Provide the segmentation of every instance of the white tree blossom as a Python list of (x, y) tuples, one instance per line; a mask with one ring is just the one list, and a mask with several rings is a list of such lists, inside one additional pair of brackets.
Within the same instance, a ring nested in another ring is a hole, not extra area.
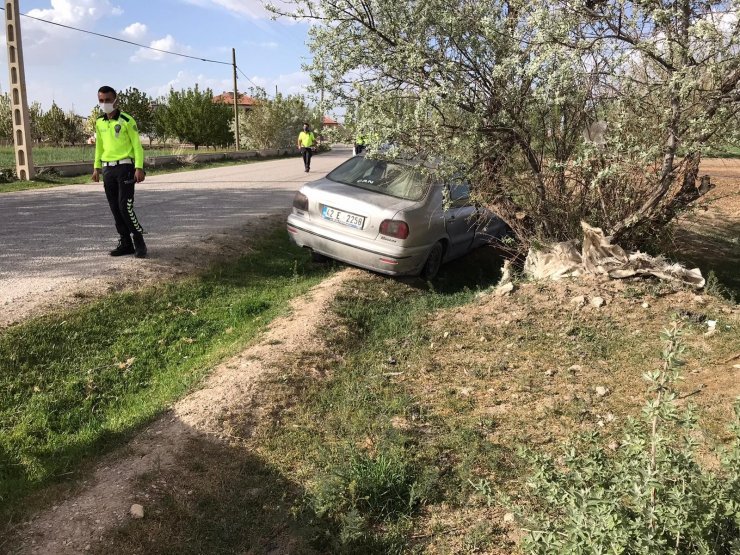
[[(376, 150), (383, 143), (442, 160), (441, 171), (467, 173), (479, 199), (501, 214), (526, 242), (534, 238), (563, 239), (577, 235), (581, 219), (600, 226), (627, 242), (642, 242), (707, 190), (697, 186), (699, 161), (705, 149), (737, 142), (740, 70), (738, 17), (740, 0), (484, 0), (294, 0), (285, 14), (314, 22), (309, 37), (314, 60), (308, 68), (331, 102), (351, 107), (357, 134), (365, 136)], [(587, 129), (602, 128), (598, 141), (589, 140)]]

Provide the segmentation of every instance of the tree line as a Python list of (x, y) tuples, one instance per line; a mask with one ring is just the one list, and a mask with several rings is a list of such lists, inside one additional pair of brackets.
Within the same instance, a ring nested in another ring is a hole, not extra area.
[[(151, 145), (155, 143), (162, 144), (172, 140), (191, 144), (197, 149), (203, 146), (217, 148), (229, 147), (235, 144), (235, 132), (233, 106), (213, 101), (213, 91), (207, 88), (202, 90), (197, 86), (177, 91), (172, 88), (167, 96), (156, 99), (134, 87), (118, 93), (119, 108), (134, 117), (140, 132)], [(292, 146), (303, 122), (308, 120), (315, 127), (319, 120), (319, 114), (299, 95), (278, 95), (271, 100), (263, 89), (252, 89), (251, 94), (255, 100), (254, 107), (239, 115), (240, 147), (250, 149), (286, 148)], [(61, 146), (74, 146), (86, 143), (95, 133), (95, 122), (102, 113), (98, 106), (94, 106), (87, 117), (60, 108), (54, 101), (47, 112), (38, 101), (29, 106), (32, 141), (38, 145)], [(8, 93), (0, 95), (0, 142), (13, 143), (12, 122), (12, 105)]]

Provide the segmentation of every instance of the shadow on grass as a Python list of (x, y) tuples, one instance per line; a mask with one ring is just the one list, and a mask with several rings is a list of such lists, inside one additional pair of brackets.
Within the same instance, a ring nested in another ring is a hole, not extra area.
[[(676, 231), (673, 245), (669, 246), (668, 256), (688, 266), (700, 268), (705, 278), (712, 272), (719, 283), (713, 286), (726, 290), (724, 296), (734, 296), (736, 300), (740, 299), (740, 221), (734, 221), (726, 218), (714, 216), (711, 221), (705, 224), (691, 224), (683, 226)], [(711, 281), (706, 286), (711, 287)]]
[(185, 455), (175, 468), (156, 470), (140, 478), (139, 496), (131, 501), (145, 506), (145, 519), (127, 521), (124, 525), (105, 534), (99, 544), (93, 546), (92, 552), (103, 554), (210, 554), (243, 553), (286, 555), (294, 554), (343, 553), (388, 553), (386, 546), (373, 543), (350, 543), (337, 551), (334, 526), (326, 519), (320, 518), (302, 502), (306, 493), (300, 485), (268, 465), (259, 457), (244, 447), (229, 446), (204, 436), (189, 439), (184, 451)]
[(292, 500), (301, 498), (303, 492), (298, 485), (267, 466), (256, 456), (241, 448), (231, 447), (202, 436), (189, 440), (177, 468), (152, 471), (139, 479), (139, 496), (131, 501), (145, 506), (145, 519), (127, 521), (123, 526), (107, 533), (93, 551), (102, 554), (140, 554), (259, 553), (313, 553), (310, 542), (313, 531), (310, 526), (302, 527), (291, 515)]
[(483, 246), (464, 256), (443, 265), (436, 278), (429, 283), (418, 277), (409, 277), (399, 278), (402, 282), (414, 287), (424, 289), (431, 288), (442, 295), (453, 295), (468, 290), (482, 290), (495, 285), (499, 281), (504, 260), (501, 251), (491, 246)]
[[(485, 289), (494, 285), (500, 280), (504, 260), (511, 255), (499, 246), (491, 245), (486, 245), (475, 249), (466, 255), (443, 264), (434, 280), (427, 281), (420, 277), (408, 275), (400, 276), (392, 276), (371, 270), (362, 270), (368, 273), (385, 279), (394, 280), (416, 289), (431, 290), (444, 295), (452, 295), (466, 291)], [(336, 269), (355, 266), (325, 256), (320, 263)]]

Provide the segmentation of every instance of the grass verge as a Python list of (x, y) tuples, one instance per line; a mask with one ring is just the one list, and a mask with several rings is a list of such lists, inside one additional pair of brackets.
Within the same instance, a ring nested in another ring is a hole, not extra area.
[(729, 158), (740, 158), (740, 146), (732, 145), (728, 145), (723, 148), (716, 149), (705, 153), (704, 157)]
[[(10, 192), (15, 192), (27, 190), (50, 188), (74, 184), (85, 184), (92, 183), (90, 175), (86, 175), (67, 177), (49, 175), (47, 176), (41, 176), (32, 181), (15, 181), (7, 183), (0, 183), (0, 194)], [(171, 166), (147, 169), (147, 175), (155, 175), (172, 173), (229, 166), (251, 164), (275, 159), (292, 158), (297, 156), (291, 155), (287, 156), (263, 157), (258, 158), (237, 160), (223, 160), (211, 162), (200, 163), (196, 162), (184, 164), (179, 166)]]
[[(35, 165), (44, 165), (68, 162), (79, 162), (93, 160), (95, 153), (95, 145), (84, 145), (72, 147), (33, 146), (33, 157)], [(15, 168), (15, 151), (14, 146), (0, 146), (0, 168)], [(149, 148), (148, 146), (144, 148), (145, 156), (153, 156), (181, 154), (183, 149), (173, 148)]]
[(270, 320), (286, 310), (290, 299), (309, 290), (327, 271), (310, 263), (305, 253), (291, 245), (282, 230), (260, 240), (249, 253), (239, 260), (217, 266), (204, 275), (135, 292), (115, 294), (73, 311), (35, 319), (0, 332), (0, 498), (7, 510), (35, 488), (74, 474), (82, 460), (116, 445), (193, 387), (219, 359), (233, 353), (255, 338)]

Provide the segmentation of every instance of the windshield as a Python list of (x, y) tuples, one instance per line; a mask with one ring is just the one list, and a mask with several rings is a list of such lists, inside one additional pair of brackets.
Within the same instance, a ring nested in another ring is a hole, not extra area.
[(416, 201), (420, 200), (425, 196), (429, 183), (420, 171), (412, 167), (381, 160), (373, 160), (358, 156), (352, 158), (329, 173), (326, 177), (333, 181), (399, 198)]

